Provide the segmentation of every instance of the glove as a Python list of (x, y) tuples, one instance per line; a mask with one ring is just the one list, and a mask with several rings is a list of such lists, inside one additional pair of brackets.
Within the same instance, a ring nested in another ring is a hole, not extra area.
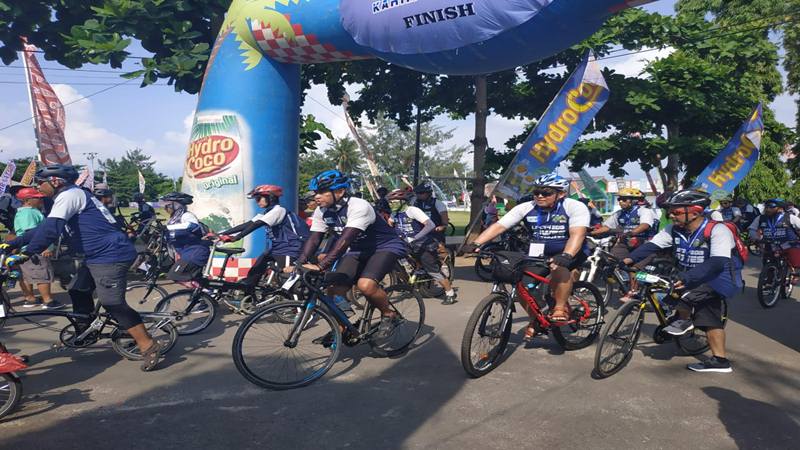
[(567, 268), (572, 264), (573, 260), (573, 256), (567, 253), (562, 253), (551, 257), (550, 262), (559, 266)]
[(10, 255), (12, 256), (8, 256), (5, 260), (5, 263), (9, 268), (20, 265), (27, 261), (29, 257), (25, 255)]
[(235, 239), (231, 236), (227, 235), (220, 235), (219, 238), (220, 241), (225, 242), (233, 242), (234, 240)]

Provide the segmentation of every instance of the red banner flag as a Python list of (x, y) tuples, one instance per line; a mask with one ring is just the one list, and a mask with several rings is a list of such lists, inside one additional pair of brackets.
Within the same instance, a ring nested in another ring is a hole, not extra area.
[(71, 159), (68, 152), (64, 134), (65, 128), (65, 114), (63, 105), (46, 79), (40, 66), (33, 53), (36, 49), (23, 38), (24, 49), (23, 54), (30, 91), (30, 95), (34, 119), (34, 125), (41, 161), (45, 164), (71, 164)]

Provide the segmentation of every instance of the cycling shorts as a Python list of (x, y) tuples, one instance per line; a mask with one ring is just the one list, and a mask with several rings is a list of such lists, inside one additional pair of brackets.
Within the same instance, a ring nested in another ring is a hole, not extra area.
[(724, 328), (725, 323), (724, 319), (727, 313), (724, 307), (723, 296), (708, 285), (704, 284), (683, 295), (680, 300), (681, 303), (692, 308), (692, 321), (695, 326), (702, 329), (711, 328)]
[(371, 279), (380, 282), (390, 272), (395, 268), (400, 256), (394, 253), (386, 251), (378, 251), (373, 253), (367, 253), (363, 252), (355, 253), (347, 253), (341, 258), (337, 264), (334, 273), (347, 276), (340, 281), (335, 284), (353, 286), (358, 279), (363, 278)]

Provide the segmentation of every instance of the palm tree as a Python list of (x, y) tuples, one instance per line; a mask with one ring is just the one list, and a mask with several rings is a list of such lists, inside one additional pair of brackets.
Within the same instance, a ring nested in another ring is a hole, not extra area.
[(348, 137), (343, 138), (335, 138), (328, 147), (325, 152), (326, 157), (327, 157), (336, 164), (338, 170), (346, 174), (359, 174), (363, 171), (362, 160), (362, 156), (355, 141)]

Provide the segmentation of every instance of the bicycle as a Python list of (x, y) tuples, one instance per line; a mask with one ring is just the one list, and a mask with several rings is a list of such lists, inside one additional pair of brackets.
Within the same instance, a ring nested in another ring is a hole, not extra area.
[[(536, 335), (551, 333), (559, 346), (565, 350), (575, 350), (587, 347), (595, 340), (603, 324), (604, 306), (598, 289), (587, 282), (575, 281), (569, 300), (570, 318), (564, 322), (552, 322), (546, 312), (555, 303), (548, 293), (539, 300), (531, 293), (539, 286), (549, 286), (549, 278), (534, 273), (525, 267), (531, 265), (549, 269), (546, 259), (526, 257), (518, 253), (502, 251), (494, 252), (483, 249), (480, 256), (492, 258), (493, 282), (491, 293), (480, 301), (468, 320), (462, 339), (461, 352), (462, 366), (469, 376), (476, 378), (486, 375), (497, 367), (501, 362), (510, 337), (516, 300), (526, 306), (531, 315), (531, 323), (536, 329)], [(523, 275), (535, 279), (535, 286), (529, 287), (523, 284)], [(511, 290), (506, 289), (506, 284), (511, 284)]]
[[(659, 324), (653, 334), (654, 343), (661, 344), (673, 339), (678, 348), (686, 354), (692, 356), (704, 353), (709, 348), (705, 332), (697, 328), (681, 336), (672, 336), (664, 332), (664, 328), (677, 319), (677, 315), (670, 316), (665, 309), (666, 302), (661, 303), (663, 298), (675, 298), (672, 279), (629, 268), (628, 272), (633, 274), (640, 283), (640, 299), (627, 302), (611, 317), (601, 335), (596, 350), (594, 365), (594, 373), (599, 378), (609, 377), (621, 371), (632, 358), (633, 351), (640, 337), (648, 305), (655, 313)], [(723, 324), (727, 319), (727, 303), (723, 299)]]
[(748, 249), (749, 253), (754, 256), (761, 256), (762, 252), (760, 242), (751, 238), (748, 228), (742, 228), (740, 232), (740, 238), (745, 245)]
[(773, 308), (781, 298), (790, 298), (794, 287), (792, 280), (795, 277), (800, 276), (800, 271), (790, 266), (787, 261), (783, 250), (779, 247), (775, 246), (774, 248), (765, 246), (763, 251), (764, 257), (764, 265), (759, 275), (757, 289), (757, 297), (759, 302), (763, 308)]
[[(425, 308), (421, 297), (409, 287), (402, 285), (390, 286), (386, 290), (392, 310), (397, 314), (398, 322), (390, 335), (383, 337), (376, 335), (381, 318), (380, 312), (371, 303), (367, 303), (358, 319), (353, 323), (337, 305), (333, 297), (325, 294), (324, 289), (331, 284), (337, 275), (302, 269), (294, 275), (283, 285), (283, 290), (290, 290), (299, 280), (307, 289), (308, 294), (303, 301), (281, 302), (261, 309), (247, 318), (240, 326), (234, 338), (232, 348), (233, 359), (237, 369), (248, 381), (261, 387), (277, 390), (291, 389), (308, 385), (325, 375), (338, 358), (342, 344), (349, 346), (367, 343), (378, 356), (397, 356), (407, 351), (419, 334), (425, 320)], [(288, 324), (282, 317), (292, 317)]]
[(613, 256), (609, 253), (616, 240), (615, 236), (610, 236), (603, 238), (594, 238), (586, 235), (586, 239), (592, 252), (588, 257), (580, 273), (579, 280), (593, 284), (600, 292), (602, 296), (604, 305), (608, 307), (613, 297), (613, 293), (616, 286), (623, 295), (629, 291), (629, 280), (627, 273), (620, 271), (612, 261)]
[[(427, 298), (434, 298), (444, 295), (444, 289), (424, 270), (420, 261), (412, 255), (400, 259), (399, 264), (402, 269), (398, 268), (395, 269), (398, 275), (397, 279), (403, 284), (407, 284), (417, 289), (422, 297)], [(454, 251), (448, 248), (444, 261), (441, 261), (440, 270), (443, 276), (452, 283), (454, 276), (454, 264), (455, 258)], [(436, 256), (439, 256), (437, 252)]]
[(148, 221), (147, 230), (152, 229), (145, 244), (137, 245), (139, 251), (133, 268), (144, 272), (140, 280), (129, 282), (126, 288), (126, 298), (138, 298), (138, 304), (142, 305), (150, 301), (161, 302), (168, 294), (167, 290), (157, 284), (160, 277), (168, 272), (174, 261), (170, 253), (165, 234), (166, 229), (161, 222), (154, 219)]

